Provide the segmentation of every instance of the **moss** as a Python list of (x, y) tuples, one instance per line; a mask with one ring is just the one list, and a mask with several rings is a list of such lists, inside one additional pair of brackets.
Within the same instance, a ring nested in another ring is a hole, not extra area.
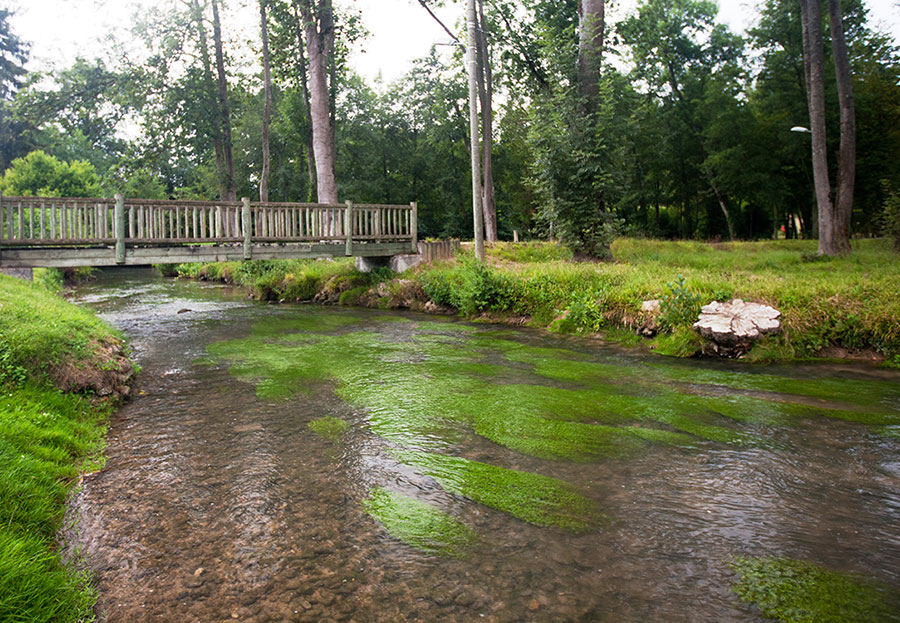
[(349, 423), (342, 419), (330, 416), (314, 420), (308, 423), (308, 427), (315, 433), (325, 439), (335, 442), (339, 441), (344, 432), (349, 428)]
[(478, 539), (475, 532), (454, 517), (428, 504), (407, 496), (396, 493), (384, 488), (376, 488), (371, 491), (370, 497), (363, 502), (363, 506), (368, 514), (379, 522), (391, 536), (415, 548), (430, 554), (452, 557), (464, 557)]
[(397, 460), (417, 468), (424, 474), (433, 478), (447, 491), (509, 514), (522, 520), (540, 526), (554, 526), (574, 532), (582, 532), (595, 527), (602, 517), (594, 502), (581, 494), (572, 486), (560, 480), (532, 473), (507, 469), (458, 457), (421, 452), (396, 450), (392, 453)]
[(740, 578), (734, 589), (743, 601), (755, 605), (766, 616), (785, 623), (876, 623), (900, 620), (898, 593), (863, 578), (834, 572), (807, 562), (783, 558), (739, 558), (731, 565)]

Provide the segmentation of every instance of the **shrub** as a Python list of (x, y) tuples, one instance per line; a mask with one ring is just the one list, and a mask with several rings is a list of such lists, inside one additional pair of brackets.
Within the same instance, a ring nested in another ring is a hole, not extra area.
[(885, 203), (882, 219), (882, 223), (883, 233), (892, 239), (895, 251), (900, 252), (900, 192), (890, 190)]
[(697, 320), (701, 307), (701, 298), (687, 286), (684, 277), (679, 274), (676, 281), (667, 283), (667, 290), (660, 302), (661, 313), (660, 318), (660, 324), (662, 328), (669, 331), (692, 324)]

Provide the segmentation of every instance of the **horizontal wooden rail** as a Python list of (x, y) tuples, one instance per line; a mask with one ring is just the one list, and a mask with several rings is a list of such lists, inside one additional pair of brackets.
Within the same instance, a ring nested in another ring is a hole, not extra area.
[(410, 252), (415, 252), (417, 240), (417, 205), (333, 204), (291, 203), (224, 202), (130, 199), (117, 195), (115, 199), (28, 197), (0, 197), (0, 248), (21, 248), (115, 246), (117, 262), (124, 263), (126, 247), (173, 247), (203, 244), (226, 245), (243, 243), (245, 260), (253, 257), (253, 244), (302, 243), (344, 245), (342, 255), (354, 255), (354, 245), (390, 244), (392, 250), (399, 243), (407, 244)]

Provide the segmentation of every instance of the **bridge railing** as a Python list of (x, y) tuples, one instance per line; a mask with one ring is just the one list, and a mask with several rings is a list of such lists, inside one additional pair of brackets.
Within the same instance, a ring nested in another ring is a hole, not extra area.
[(117, 194), (116, 199), (25, 197), (0, 197), (0, 246), (91, 245), (181, 245), (195, 243), (237, 243), (344, 242), (350, 255), (353, 243), (390, 242), (408, 242), (414, 249), (417, 241), (417, 207), (415, 203), (407, 205), (280, 203), (252, 203), (248, 198), (238, 202), (216, 202), (127, 199)]

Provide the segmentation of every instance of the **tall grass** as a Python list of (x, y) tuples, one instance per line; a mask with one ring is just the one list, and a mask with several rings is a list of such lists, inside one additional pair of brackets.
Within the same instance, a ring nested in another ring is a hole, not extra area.
[(48, 368), (68, 360), (80, 365), (92, 365), (92, 345), (116, 339), (110, 330), (87, 310), (78, 308), (40, 286), (0, 276), (0, 622), (60, 622), (89, 620), (95, 597), (87, 577), (66, 565), (57, 553), (56, 535), (62, 519), (66, 495), (81, 470), (95, 466), (103, 446), (104, 424), (111, 407), (80, 396), (64, 394), (52, 387), (45, 373)]

